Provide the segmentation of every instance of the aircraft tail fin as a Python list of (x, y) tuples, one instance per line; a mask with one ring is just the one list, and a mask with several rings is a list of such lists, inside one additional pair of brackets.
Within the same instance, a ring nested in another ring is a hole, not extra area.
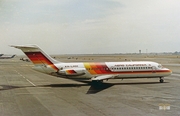
[(56, 60), (51, 57), (37, 46), (38, 45), (13, 45), (10, 47), (14, 47), (22, 50), (26, 55), (32, 62), (35, 66), (41, 66), (43, 65), (52, 67), (54, 70), (58, 70), (58, 68), (53, 64), (59, 63), (60, 63), (60, 62)]

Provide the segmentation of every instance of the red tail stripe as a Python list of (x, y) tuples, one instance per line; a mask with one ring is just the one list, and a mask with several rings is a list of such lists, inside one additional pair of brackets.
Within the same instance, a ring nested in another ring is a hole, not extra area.
[(35, 64), (45, 64), (51, 66), (53, 69), (58, 70), (58, 68), (45, 56), (40, 52), (25, 52), (25, 53), (31, 61)]

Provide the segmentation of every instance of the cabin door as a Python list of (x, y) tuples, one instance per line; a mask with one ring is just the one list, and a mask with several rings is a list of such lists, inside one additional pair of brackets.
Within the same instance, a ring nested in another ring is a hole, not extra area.
[(152, 73), (156, 73), (156, 67), (154, 66), (152, 66)]

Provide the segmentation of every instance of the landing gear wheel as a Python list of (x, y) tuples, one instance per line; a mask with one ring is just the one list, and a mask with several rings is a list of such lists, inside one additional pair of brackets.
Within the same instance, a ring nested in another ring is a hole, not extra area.
[(162, 83), (165, 81), (162, 79), (159, 80), (161, 84)]

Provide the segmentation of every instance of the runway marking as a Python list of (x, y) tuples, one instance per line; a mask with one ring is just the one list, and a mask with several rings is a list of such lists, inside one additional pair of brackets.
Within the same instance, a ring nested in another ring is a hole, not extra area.
[(30, 81), (31, 80), (25, 79), (34, 86), (37, 86), (35, 84)]
[(15, 71), (16, 73), (25, 79), (27, 80), (25, 81), (28, 81), (31, 85), (36, 86), (36, 85), (24, 76), (16, 70)]

